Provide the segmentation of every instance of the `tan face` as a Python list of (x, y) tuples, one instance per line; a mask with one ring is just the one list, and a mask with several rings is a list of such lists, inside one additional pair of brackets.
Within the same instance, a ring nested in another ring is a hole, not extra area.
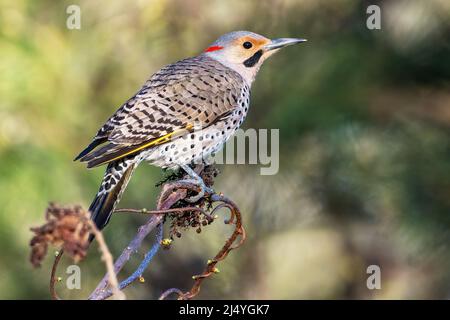
[(272, 40), (258, 34), (246, 31), (236, 31), (224, 35), (219, 38), (209, 47), (205, 50), (205, 54), (238, 72), (250, 83), (253, 81), (255, 76), (263, 62), (270, 56), (282, 48), (292, 44), (306, 41), (307, 40), (292, 38), (281, 38)]
[(259, 51), (261, 51), (261, 59), (265, 54), (264, 46), (270, 42), (270, 40), (266, 38), (262, 38), (256, 39), (249, 36), (245, 36), (235, 40), (232, 45), (233, 47), (233, 52), (237, 58), (239, 58), (242, 62), (252, 57)]
[(227, 60), (231, 63), (238, 64), (243, 64), (249, 59), (253, 57), (255, 62), (252, 67), (262, 62), (266, 57), (266, 53), (269, 53), (264, 50), (264, 46), (272, 41), (271, 40), (261, 36), (257, 38), (249, 36), (244, 36), (232, 40), (223, 46), (213, 46), (204, 51), (209, 52), (215, 51), (214, 54), (219, 55)]

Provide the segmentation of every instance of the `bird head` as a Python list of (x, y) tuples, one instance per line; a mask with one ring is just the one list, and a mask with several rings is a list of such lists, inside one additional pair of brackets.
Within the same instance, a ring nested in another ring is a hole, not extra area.
[(249, 83), (253, 81), (259, 69), (264, 61), (269, 57), (282, 48), (297, 43), (305, 42), (305, 39), (289, 38), (270, 39), (255, 33), (247, 31), (236, 31), (224, 35), (219, 38), (204, 51), (204, 54), (218, 61), (228, 67), (236, 71)]

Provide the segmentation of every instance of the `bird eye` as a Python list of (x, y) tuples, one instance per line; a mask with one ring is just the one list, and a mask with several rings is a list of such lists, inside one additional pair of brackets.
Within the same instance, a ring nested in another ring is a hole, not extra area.
[(243, 47), (246, 49), (250, 49), (252, 47), (252, 43), (248, 41), (247, 41), (243, 43)]

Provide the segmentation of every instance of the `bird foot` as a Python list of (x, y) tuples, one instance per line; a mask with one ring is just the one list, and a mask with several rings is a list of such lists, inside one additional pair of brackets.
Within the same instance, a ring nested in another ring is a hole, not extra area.
[(191, 203), (194, 203), (200, 200), (206, 194), (213, 194), (214, 190), (206, 185), (201, 177), (191, 168), (187, 165), (181, 165), (181, 168), (192, 178), (184, 181), (189, 182), (197, 185), (201, 188), (197, 195), (187, 198), (185, 200)]

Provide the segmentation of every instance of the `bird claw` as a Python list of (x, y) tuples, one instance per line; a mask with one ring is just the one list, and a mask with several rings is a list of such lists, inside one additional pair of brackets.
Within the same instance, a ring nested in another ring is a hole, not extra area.
[(186, 198), (185, 200), (190, 203), (195, 203), (197, 202), (206, 195), (214, 193), (213, 189), (206, 186), (202, 180), (192, 179), (183, 180), (183, 181), (189, 183), (196, 185), (198, 185), (200, 189), (197, 195)]
[(193, 179), (191, 180), (187, 180), (185, 181), (191, 182), (199, 186), (200, 190), (197, 195), (187, 198), (186, 199), (187, 202), (191, 203), (195, 203), (197, 202), (207, 194), (213, 194), (214, 192), (212, 188), (206, 186), (203, 180), (193, 169), (186, 165), (181, 165), (182, 169)]
[(213, 192), (213, 190), (212, 189), (207, 187), (203, 184), (203, 185), (204, 186), (200, 185), (201, 190), (200, 191), (197, 195), (186, 198), (186, 201), (190, 203), (195, 203), (197, 202), (207, 194), (212, 194)]

